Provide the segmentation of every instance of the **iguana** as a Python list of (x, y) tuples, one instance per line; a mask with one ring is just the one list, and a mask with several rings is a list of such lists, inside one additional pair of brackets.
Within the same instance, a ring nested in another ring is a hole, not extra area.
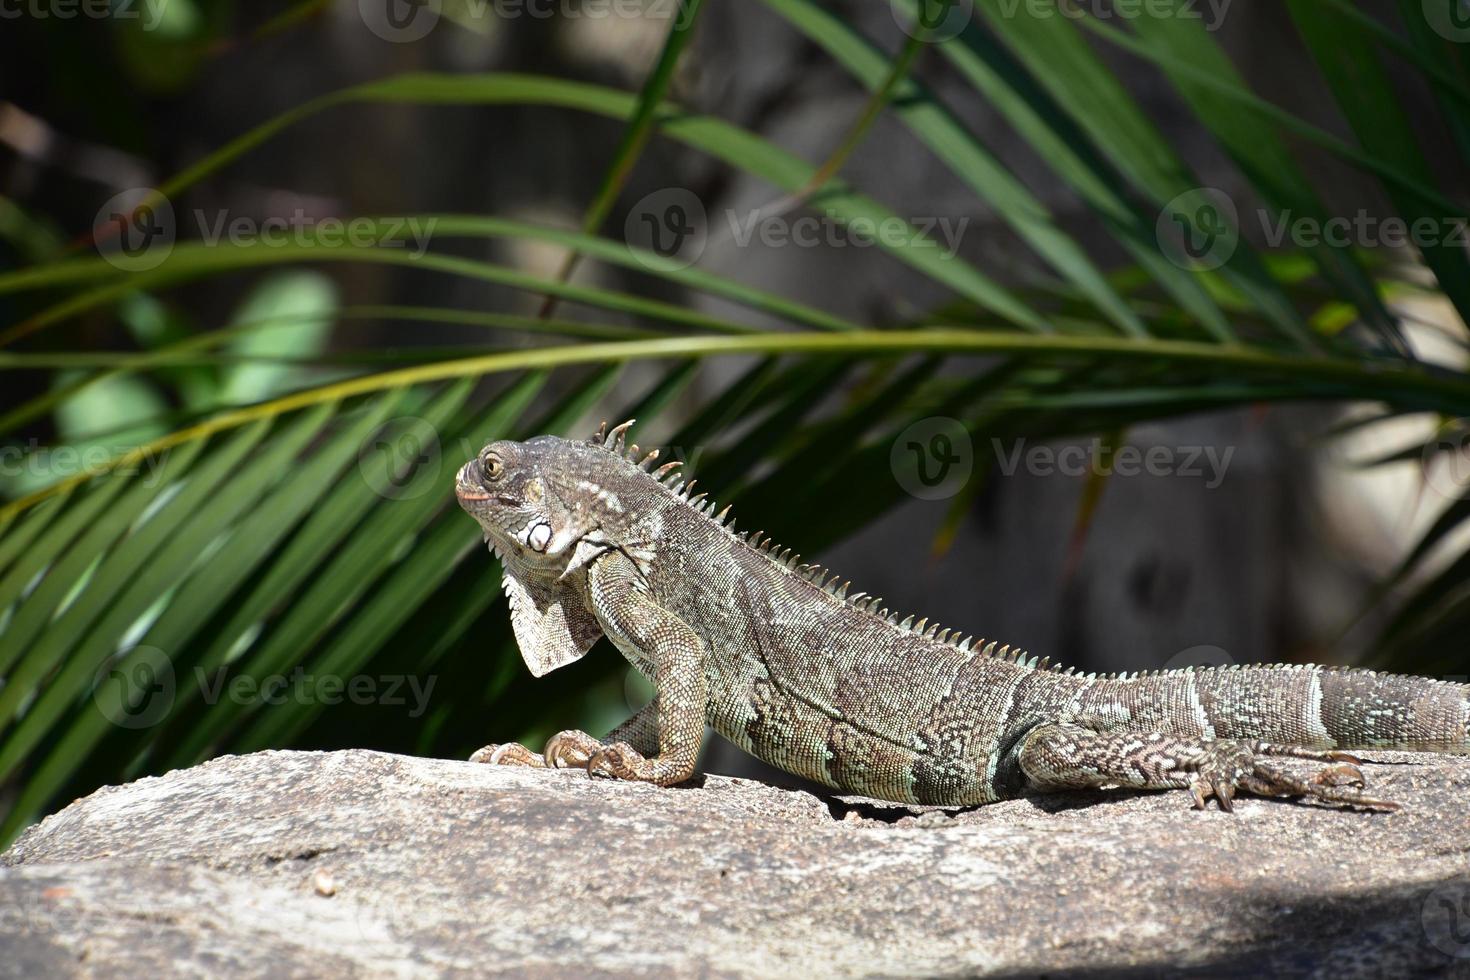
[[(671, 785), (692, 777), (706, 724), (739, 747), (780, 769), (847, 792), (911, 804), (974, 805), (1015, 797), (1023, 792), (1109, 786), (1188, 790), (1199, 809), (1212, 797), (1227, 811), (1237, 791), (1380, 809), (1398, 805), (1365, 795), (1360, 761), (1343, 749), (1392, 748), (1440, 752), (1470, 752), (1470, 685), (1353, 669), (1287, 664), (1086, 676), (1004, 646), (965, 637), (923, 619), (899, 618), (873, 598), (756, 533), (737, 533), (730, 516), (679, 476), (677, 461), (654, 468), (660, 453), (625, 445), (628, 421), (583, 442), (550, 436), (492, 443), (457, 472), (456, 496), (501, 561), (513, 630), (524, 660), (536, 677), (579, 659), (604, 634), (655, 687), (654, 700), (601, 740), (581, 731), (561, 731), (538, 754), (517, 743), (485, 746), (472, 759), (497, 764), (586, 768), (588, 774)], [(1324, 763), (1306, 778), (1272, 762), (1281, 756)]]

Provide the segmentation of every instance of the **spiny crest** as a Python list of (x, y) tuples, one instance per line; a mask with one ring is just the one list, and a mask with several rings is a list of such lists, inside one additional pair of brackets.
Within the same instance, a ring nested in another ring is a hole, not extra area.
[(661, 451), (655, 447), (640, 458), (640, 449), (635, 443), (624, 448), (625, 436), (636, 420), (631, 419), (609, 429), (606, 420), (588, 441), (590, 445), (605, 449), (631, 461), (643, 471), (648, 472), (698, 512), (716, 521), (719, 525), (733, 528), (728, 505), (716, 515), (717, 502), (707, 499), (707, 492), (693, 493), (697, 480), (682, 481), (677, 471), (684, 464), (678, 460), (670, 461), (654, 469), (655, 462), (659, 459)]
[(627, 433), (635, 423), (637, 419), (630, 419), (610, 429), (606, 421), (602, 421), (597, 432), (588, 440), (589, 444), (603, 448), (620, 455), (624, 455), (624, 441)]
[(637, 419), (631, 419), (610, 428), (605, 420), (601, 423), (597, 432), (587, 440), (588, 444), (606, 450), (631, 461), (645, 470), (658, 458), (660, 450), (654, 448), (640, 459), (640, 448), (635, 444), (625, 444), (626, 436)]

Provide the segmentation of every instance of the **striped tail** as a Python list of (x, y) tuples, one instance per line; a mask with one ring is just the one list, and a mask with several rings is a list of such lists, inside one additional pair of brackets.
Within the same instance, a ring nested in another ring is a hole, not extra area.
[(1363, 669), (1302, 665), (1258, 665), (1176, 671), (1135, 676), (1120, 683), (1141, 688), (1129, 702), (1163, 705), (1164, 716), (1152, 720), (1166, 729), (1214, 737), (1256, 739), (1315, 748), (1361, 749), (1380, 748), (1443, 753), (1470, 753), (1470, 685)]

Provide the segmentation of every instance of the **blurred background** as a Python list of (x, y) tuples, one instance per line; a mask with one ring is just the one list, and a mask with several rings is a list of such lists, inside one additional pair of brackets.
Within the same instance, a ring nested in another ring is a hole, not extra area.
[[(908, 611), (1098, 672), (1261, 661), (1361, 663), (1460, 677), (1467, 590), (1465, 413), (1465, 182), (1470, 155), (1469, 14), (1458, 0), (1113, 3), (757, 0), (251, 0), (0, 0), (0, 522), (0, 834), (100, 786), (236, 750), (355, 746), (462, 758), (482, 743), (612, 727), (649, 693), (609, 646), (540, 682), (526, 676), (509, 636), (494, 563), (451, 498), (453, 470), (489, 438), (548, 431), (574, 436), (637, 414), (639, 443), (666, 446), (738, 517)], [(704, 763), (713, 772), (763, 772), (716, 738)], [(815, 331), (846, 344), (815, 355), (789, 339)], [(707, 357), (660, 343), (707, 337)]]

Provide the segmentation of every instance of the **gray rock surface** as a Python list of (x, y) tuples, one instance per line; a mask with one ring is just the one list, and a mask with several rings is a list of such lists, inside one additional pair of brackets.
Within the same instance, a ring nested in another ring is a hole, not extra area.
[(532, 771), (350, 751), (330, 753), (271, 752), (235, 757), (97, 792), (34, 827), (0, 858), (0, 974), (20, 976), (218, 976), (659, 975), (1350, 976), (1470, 974), (1470, 760), (1388, 755), (1370, 773), (1373, 789), (1408, 806), (1397, 814), (1352, 813), (1278, 801), (1240, 800), (1235, 814), (1191, 811), (1183, 794), (1109, 794), (1028, 799), (967, 811), (914, 809), (712, 776), (676, 789), (588, 780), (582, 773)]

